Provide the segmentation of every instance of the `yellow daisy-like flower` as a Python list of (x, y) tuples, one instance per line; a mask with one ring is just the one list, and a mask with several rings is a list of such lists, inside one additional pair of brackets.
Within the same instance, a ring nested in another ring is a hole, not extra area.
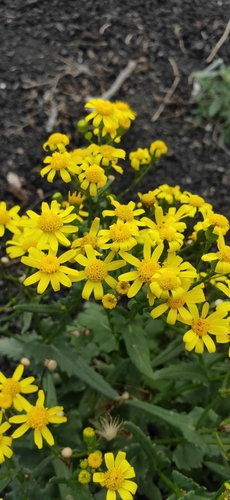
[(136, 116), (136, 114), (130, 107), (126, 102), (120, 101), (115, 101), (115, 105), (114, 103), (115, 108), (115, 112), (118, 117), (119, 121), (119, 125), (122, 120), (127, 119), (131, 120), (135, 120)]
[(166, 242), (168, 245), (168, 252), (176, 251), (183, 245), (184, 235), (180, 234), (186, 229), (186, 224), (183, 222), (177, 221), (174, 216), (164, 216), (162, 207), (158, 206), (155, 209), (155, 222), (147, 217), (143, 217), (142, 220), (151, 231), (144, 230), (140, 231), (140, 236), (150, 238), (153, 245), (155, 245)]
[(137, 194), (140, 200), (141, 204), (145, 206), (148, 209), (155, 205), (157, 201), (156, 195), (161, 191), (158, 188), (152, 191), (148, 191), (148, 193), (145, 193), (143, 194), (139, 192)]
[(87, 121), (93, 120), (93, 127), (97, 127), (101, 125), (101, 123), (106, 127), (118, 127), (118, 119), (116, 115), (115, 108), (114, 104), (107, 100), (99, 99), (91, 99), (86, 105), (85, 103), (85, 108), (94, 109), (96, 110), (92, 112), (84, 119)]
[(110, 287), (114, 289), (116, 288), (117, 282), (113, 277), (109, 275), (109, 271), (116, 270), (126, 265), (126, 262), (122, 260), (118, 260), (111, 262), (114, 256), (115, 256), (115, 252), (110, 252), (104, 260), (98, 259), (94, 249), (89, 245), (85, 245), (86, 256), (81, 255), (77, 255), (76, 260), (78, 263), (85, 267), (84, 271), (79, 271), (78, 276), (73, 281), (80, 281), (84, 279), (88, 279), (83, 289), (82, 296), (85, 300), (89, 300), (89, 299), (93, 291), (96, 300), (102, 300), (103, 295), (104, 295), (102, 282), (105, 281), (108, 285)]
[(162, 154), (166, 154), (168, 152), (168, 148), (166, 144), (162, 141), (161, 140), (157, 140), (157, 141), (152, 142), (149, 149), (151, 155), (153, 155), (157, 158), (160, 158)]
[(159, 262), (159, 258), (161, 257), (164, 247), (162, 244), (158, 245), (155, 249), (151, 255), (151, 247), (150, 243), (146, 239), (144, 246), (143, 253), (144, 259), (140, 260), (130, 254), (126, 252), (120, 252), (121, 257), (127, 262), (132, 265), (135, 266), (136, 270), (125, 273), (119, 276), (119, 281), (134, 281), (129, 290), (128, 291), (127, 296), (130, 298), (136, 295), (144, 284), (147, 284), (148, 296), (150, 301), (150, 305), (152, 305), (154, 301), (154, 297), (149, 286), (152, 278), (155, 273), (160, 269), (161, 265)]
[(60, 147), (68, 145), (70, 141), (69, 142), (69, 138), (64, 134), (60, 133), (54, 133), (50, 135), (47, 141), (43, 144), (43, 148), (46, 152), (48, 149), (49, 148), (52, 152)]
[(54, 446), (54, 439), (48, 427), (47, 427), (50, 423), (57, 424), (65, 423), (68, 419), (64, 416), (59, 416), (58, 414), (63, 411), (63, 406), (56, 406), (49, 409), (44, 406), (45, 399), (45, 395), (43, 390), (38, 391), (38, 398), (35, 406), (31, 405), (28, 401), (22, 401), (23, 409), (27, 412), (25, 414), (14, 416), (9, 419), (10, 423), (22, 424), (12, 435), (13, 439), (19, 438), (25, 434), (29, 429), (34, 429), (34, 441), (36, 445), (40, 450), (43, 446), (43, 437), (50, 446)]
[[(98, 244), (99, 248), (104, 249), (110, 249), (116, 252), (121, 251), (127, 251), (132, 249), (137, 243), (137, 238), (139, 234), (139, 231), (136, 224), (125, 222), (119, 219), (115, 224), (111, 225), (109, 229), (103, 229), (99, 231), (98, 236), (99, 237)], [(109, 243), (106, 243), (111, 240), (113, 240)]]
[(117, 172), (122, 174), (123, 170), (121, 166), (117, 165), (118, 159), (125, 159), (126, 154), (125, 150), (116, 148), (112, 146), (108, 145), (97, 146), (96, 144), (91, 144), (88, 148), (89, 152), (96, 158), (96, 163), (104, 167), (113, 167)]
[(71, 206), (75, 208), (74, 213), (78, 214), (77, 215), (76, 219), (80, 221), (80, 222), (84, 222), (82, 217), (88, 217), (89, 213), (83, 210), (82, 211), (83, 205), (82, 201), (83, 202), (85, 198), (85, 197), (81, 192), (77, 192), (75, 191), (71, 194), (70, 190), (68, 193), (68, 201), (63, 201), (62, 204), (63, 207), (67, 208)]
[(97, 195), (97, 190), (105, 186), (106, 182), (107, 182), (107, 178), (104, 172), (104, 169), (97, 164), (97, 160), (93, 156), (88, 158), (82, 163), (81, 167), (83, 171), (79, 176), (80, 185), (81, 189), (85, 191), (89, 188), (89, 192), (92, 197)]
[[(108, 135), (115, 143), (119, 143), (121, 141), (121, 137), (118, 134), (118, 130), (117, 126), (115, 127), (103, 127), (102, 132), (102, 137), (104, 137)], [(94, 135), (98, 136), (99, 132), (99, 128), (98, 127), (94, 129), (93, 130)]]
[(181, 298), (188, 289), (193, 280), (197, 277), (197, 273), (195, 268), (188, 262), (184, 262), (182, 258), (174, 253), (176, 252), (169, 252), (167, 259), (163, 263), (162, 268), (157, 271), (152, 277), (150, 288), (153, 294), (159, 298), (166, 299), (172, 298), (177, 299)]
[(73, 259), (75, 255), (75, 250), (70, 250), (57, 257), (57, 255), (50, 250), (48, 254), (46, 254), (34, 248), (30, 248), (29, 253), (29, 257), (25, 256), (21, 258), (22, 263), (31, 267), (39, 269), (40, 270), (24, 280), (24, 285), (28, 286), (38, 282), (37, 291), (40, 294), (46, 290), (50, 283), (54, 291), (60, 291), (60, 284), (70, 287), (74, 278), (78, 276), (78, 271), (62, 265), (64, 263)]
[[(29, 248), (33, 247), (37, 249), (38, 242), (39, 240), (40, 239), (30, 235), (30, 230), (26, 229), (24, 229), (24, 231), (19, 234), (14, 235), (12, 240), (8, 240), (6, 243), (7, 247), (6, 248), (6, 252), (12, 260), (13, 259), (14, 259), (22, 256), (27, 253), (28, 253)], [(45, 245), (42, 249), (49, 249), (49, 245)]]
[(20, 231), (18, 227), (18, 223), (20, 220), (20, 216), (19, 218), (18, 211), (20, 210), (20, 206), (15, 206), (13, 207), (9, 210), (7, 210), (7, 206), (5, 202), (1, 201), (3, 202), (0, 202), (0, 236), (1, 238), (4, 234), (6, 228), (10, 231), (15, 234), (20, 234)]
[(127, 295), (127, 294), (129, 290), (131, 285), (130, 284), (130, 283), (123, 281), (122, 281), (118, 283), (116, 287), (116, 292), (120, 295)]
[(19, 411), (23, 411), (22, 400), (26, 401), (26, 399), (22, 396), (19, 397), (20, 394), (30, 394), (38, 391), (38, 386), (32, 385), (36, 377), (31, 376), (24, 379), (20, 380), (23, 374), (25, 367), (20, 363), (15, 370), (11, 378), (6, 378), (4, 374), (0, 371), (0, 406), (5, 408), (5, 406), (3, 398), (5, 398), (6, 408), (10, 407), (12, 405)]
[(135, 151), (130, 153), (129, 156), (131, 166), (134, 170), (139, 171), (141, 165), (147, 165), (150, 163), (151, 159), (149, 152), (147, 148), (139, 148)]
[(4, 436), (3, 434), (8, 431), (8, 430), (11, 426), (10, 423), (6, 422), (2, 423), (2, 419), (3, 415), (1, 411), (0, 414), (0, 460), (0, 464), (4, 462), (6, 457), (10, 459), (12, 457), (13, 453), (12, 449), (10, 447), (12, 443), (12, 437)]
[(213, 227), (212, 233), (218, 235), (222, 234), (223, 235), (224, 235), (228, 232), (229, 228), (229, 222), (227, 218), (221, 214), (217, 214), (210, 211), (204, 219), (203, 224), (203, 229), (205, 230), (210, 227)]
[(229, 343), (229, 338), (228, 334), (229, 328), (229, 323), (228, 319), (224, 319), (228, 312), (224, 304), (217, 307), (215, 312), (214, 312), (208, 316), (209, 309), (209, 305), (207, 302), (203, 305), (201, 315), (199, 314), (199, 310), (195, 304), (188, 304), (188, 307), (191, 314), (190, 319), (185, 319), (179, 316), (177, 319), (181, 322), (191, 326), (191, 329), (184, 334), (183, 338), (186, 350), (190, 351), (195, 348), (195, 352), (201, 354), (204, 350), (204, 344), (210, 354), (216, 351), (216, 346), (209, 334), (216, 335), (216, 341), (222, 343)]
[(170, 186), (167, 184), (162, 184), (164, 185), (160, 185), (159, 188), (160, 192), (157, 194), (157, 198), (166, 200), (168, 204), (172, 205), (174, 202), (174, 200), (179, 200), (181, 195), (180, 186), (178, 185), (174, 186)]
[(132, 500), (133, 496), (136, 492), (137, 488), (137, 484), (129, 479), (136, 477), (135, 476), (135, 472), (133, 467), (129, 463), (126, 459), (126, 452), (119, 451), (115, 460), (113, 453), (107, 453), (104, 455), (105, 463), (108, 469), (105, 473), (103, 472), (97, 472), (93, 474), (93, 481), (102, 485), (100, 486), (107, 488), (106, 500), (116, 500), (116, 493), (117, 491), (122, 500)]
[(88, 457), (88, 463), (91, 468), (95, 469), (100, 467), (103, 461), (103, 460), (102, 456), (98, 453), (96, 452), (92, 452), (94, 453), (90, 453)]
[(224, 293), (226, 296), (230, 298), (230, 279), (227, 279), (225, 275), (224, 277), (217, 276), (217, 277), (211, 280), (211, 283)]
[(47, 156), (42, 162), (48, 165), (41, 169), (40, 174), (43, 178), (47, 173), (47, 181), (52, 183), (57, 172), (59, 172), (62, 179), (65, 183), (71, 182), (71, 176), (80, 174), (81, 170), (80, 166), (76, 165), (82, 163), (82, 158), (80, 157), (71, 156), (71, 154), (67, 152), (62, 150), (59, 147), (59, 152), (54, 152), (51, 156)]
[(38, 240), (37, 248), (41, 249), (48, 244), (53, 252), (57, 252), (59, 243), (65, 246), (70, 246), (70, 242), (64, 234), (76, 233), (79, 228), (73, 225), (67, 225), (71, 222), (77, 219), (77, 214), (71, 213), (74, 209), (73, 205), (63, 210), (62, 210), (56, 200), (52, 200), (50, 208), (47, 202), (42, 202), (41, 211), (41, 216), (31, 210), (26, 211), (30, 219), (23, 222), (23, 225), (29, 229), (28, 235)]
[(208, 203), (205, 202), (204, 198), (196, 194), (193, 194), (187, 191), (186, 191), (181, 194), (180, 199), (180, 203), (188, 205), (189, 208), (190, 206), (190, 216), (193, 217), (195, 216), (197, 212), (206, 213), (208, 209), (209, 210), (212, 209), (212, 205)]
[(189, 289), (190, 283), (188, 280), (188, 284), (184, 286), (185, 291), (183, 295), (179, 299), (170, 298), (165, 302), (159, 305), (152, 310), (150, 314), (152, 318), (156, 319), (167, 311), (169, 310), (166, 321), (169, 325), (170, 324), (174, 325), (176, 322), (178, 314), (185, 320), (190, 318), (190, 312), (184, 307), (185, 305), (201, 303), (205, 301), (204, 291), (202, 290), (203, 286), (202, 284), (197, 286), (190, 290)]
[(107, 293), (102, 298), (102, 304), (105, 309), (111, 309), (111, 310), (115, 308), (117, 304), (117, 299), (113, 294)]
[(217, 244), (219, 251), (215, 253), (209, 253), (202, 256), (202, 260), (206, 262), (215, 261), (217, 261), (215, 268), (215, 272), (218, 273), (222, 274), (226, 274), (230, 273), (230, 246), (226, 245), (223, 235), (220, 232)]
[[(96, 217), (93, 221), (91, 225), (91, 227), (88, 233), (85, 233), (83, 237), (75, 239), (72, 244), (72, 248), (76, 249), (77, 251), (76, 255), (80, 254), (78, 253), (85, 254), (85, 246), (87, 245), (91, 245), (94, 250), (98, 247), (98, 238), (97, 234), (99, 229), (100, 223), (100, 218)], [(96, 255), (100, 255), (98, 251)]]
[(134, 218), (144, 213), (144, 209), (135, 209), (135, 204), (132, 200), (127, 204), (121, 204), (117, 201), (111, 196), (107, 196), (109, 197), (111, 204), (116, 208), (113, 210), (104, 210), (102, 213), (103, 217), (109, 216), (118, 218), (118, 220), (131, 223), (138, 225), (145, 225), (142, 223)]

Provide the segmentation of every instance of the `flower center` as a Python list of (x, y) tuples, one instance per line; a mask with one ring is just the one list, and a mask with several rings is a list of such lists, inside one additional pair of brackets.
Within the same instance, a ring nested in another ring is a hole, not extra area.
[(59, 153), (57, 152), (53, 154), (52, 157), (51, 165), (54, 170), (61, 170), (67, 167), (68, 160), (69, 154), (67, 153)]
[(141, 201), (147, 208), (154, 204), (156, 201), (156, 197), (150, 193), (146, 193), (141, 196)]
[(10, 395), (12, 398), (16, 396), (16, 394), (20, 393), (21, 391), (21, 387), (20, 382), (17, 381), (11, 378), (8, 378), (2, 385), (2, 393), (5, 395)]
[(115, 215), (120, 219), (124, 220), (125, 221), (129, 221), (129, 222), (133, 220), (133, 213), (131, 209), (128, 206), (124, 205), (118, 205), (114, 211)]
[(30, 428), (35, 429), (40, 428), (46, 426), (49, 422), (49, 416), (48, 409), (42, 406), (36, 406), (31, 409), (27, 414), (27, 424), (28, 424)]
[(103, 483), (106, 488), (114, 491), (120, 489), (122, 486), (124, 481), (124, 477), (123, 474), (119, 468), (113, 467), (106, 472), (104, 478)]
[(4, 210), (5, 211), (0, 211), (0, 223), (1, 225), (5, 225), (9, 223), (11, 219), (10, 215), (9, 215), (8, 211)]
[(36, 248), (37, 244), (37, 241), (28, 237), (26, 238), (25, 238), (22, 244), (22, 248), (26, 253), (30, 247), (32, 247)]
[(110, 235), (113, 241), (122, 242), (123, 242), (127, 240), (131, 237), (131, 232), (130, 228), (126, 225), (119, 225), (113, 224), (115, 225), (110, 226)]
[(159, 277), (157, 281), (159, 282), (160, 287), (164, 290), (174, 290), (179, 287), (180, 282), (173, 272), (167, 271), (167, 272), (163, 274)]
[(41, 260), (40, 265), (40, 271), (47, 274), (51, 274), (56, 273), (59, 269), (59, 265), (60, 267), (59, 261), (57, 257), (53, 255), (47, 255)]
[(158, 263), (151, 261), (153, 260), (148, 260), (144, 259), (139, 266), (138, 269), (140, 279), (145, 283), (149, 284), (151, 281), (152, 276), (159, 270), (160, 266)]
[(210, 216), (210, 221), (211, 225), (220, 227), (224, 228), (224, 227), (228, 226), (228, 219), (224, 216), (220, 214), (214, 214)]
[(105, 145), (100, 147), (100, 151), (102, 155), (111, 161), (115, 159), (114, 157), (113, 159), (113, 154), (114, 148), (111, 146)]
[(192, 329), (198, 336), (202, 337), (202, 336), (207, 334), (209, 326), (209, 324), (207, 320), (202, 318), (199, 318), (192, 321)]
[(189, 199), (189, 204), (190, 204), (195, 207), (201, 207), (204, 203), (204, 199), (201, 197), (197, 195), (191, 195)]
[(229, 246), (225, 246), (218, 252), (217, 253), (217, 257), (220, 261), (229, 262), (230, 262), (230, 248)]
[(48, 233), (52, 233), (59, 230), (63, 225), (62, 219), (59, 215), (55, 214), (51, 211), (48, 213), (42, 214), (39, 219), (38, 224), (39, 229), (40, 229), (44, 232)]
[(178, 308), (183, 306), (185, 304), (185, 300), (183, 298), (175, 299), (171, 298), (167, 300), (167, 305), (172, 309), (178, 309)]
[(97, 103), (95, 108), (97, 113), (103, 116), (107, 116), (112, 115), (114, 111), (113, 110), (113, 105), (108, 101), (105, 101)]
[(91, 183), (97, 183), (101, 181), (102, 180), (103, 172), (104, 172), (102, 168), (97, 165), (91, 165), (93, 166), (89, 166), (86, 171), (86, 179)]
[(172, 228), (163, 226), (163, 227), (158, 229), (159, 231), (160, 236), (162, 240), (173, 241), (175, 240), (175, 230)]
[(95, 261), (86, 266), (85, 271), (86, 276), (90, 281), (98, 283), (104, 280), (107, 275), (107, 266), (105, 262), (99, 260), (95, 260)]
[(127, 294), (130, 287), (130, 284), (127, 282), (119, 282), (116, 287), (116, 291), (120, 294), (125, 294), (123, 295)]
[(85, 250), (85, 245), (90, 245), (94, 248), (98, 247), (97, 246), (98, 238), (95, 236), (87, 235), (82, 238), (81, 247), (82, 250)]

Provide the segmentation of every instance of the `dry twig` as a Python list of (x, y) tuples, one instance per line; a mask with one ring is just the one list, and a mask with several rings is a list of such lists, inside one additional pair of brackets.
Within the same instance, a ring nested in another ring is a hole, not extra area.
[(169, 103), (170, 100), (180, 80), (180, 76), (178, 68), (176, 63), (174, 59), (170, 57), (168, 59), (173, 69), (173, 73), (175, 78), (173, 84), (167, 93), (158, 109), (153, 116), (151, 120), (153, 122), (157, 120), (160, 116), (164, 109), (167, 103)]
[[(108, 100), (115, 94), (116, 94), (124, 82), (130, 75), (134, 70), (136, 66), (136, 62), (134, 60), (130, 60), (124, 70), (122, 70), (109, 89), (104, 92), (100, 97), (101, 99)], [(92, 97), (90, 96), (86, 96), (85, 101), (88, 102)], [(93, 97), (96, 98), (98, 97)]]
[(206, 62), (210, 63), (214, 58), (218, 51), (222, 45), (226, 40), (230, 32), (230, 19), (227, 24), (224, 32), (222, 36), (217, 43), (206, 60)]

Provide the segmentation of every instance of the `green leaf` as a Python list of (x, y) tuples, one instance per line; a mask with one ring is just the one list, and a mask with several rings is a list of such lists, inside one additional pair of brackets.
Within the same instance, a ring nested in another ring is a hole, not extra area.
[(165, 349), (157, 356), (152, 360), (152, 367), (155, 367), (160, 365), (164, 365), (166, 364), (172, 359), (178, 358), (179, 354), (184, 351), (184, 346), (182, 341), (180, 337), (178, 337), (170, 343), (166, 349)]
[(47, 467), (54, 459), (54, 455), (50, 455), (43, 460), (40, 463), (32, 472), (31, 475), (36, 478), (37, 477), (39, 477), (42, 471), (47, 468)]
[(30, 327), (32, 319), (32, 313), (30, 312), (24, 312), (23, 317), (23, 326), (21, 332), (21, 334), (24, 334)]
[(45, 375), (43, 380), (43, 384), (44, 390), (46, 394), (46, 404), (49, 408), (52, 407), (56, 406), (58, 404), (57, 400), (56, 391), (54, 383), (53, 375), (48, 370)]
[[(70, 468), (69, 470), (66, 465), (59, 459), (55, 458), (53, 462), (53, 463), (56, 476), (55, 480), (56, 479), (63, 477), (67, 480), (69, 480), (71, 476)], [(61, 500), (66, 500), (67, 496), (70, 495), (72, 490), (65, 484), (58, 484)], [(53, 478), (49, 481), (52, 482)]]
[(157, 380), (167, 379), (172, 380), (191, 380), (195, 382), (203, 382), (207, 381), (207, 374), (206, 370), (204, 366), (197, 362), (193, 362), (185, 363), (181, 362), (180, 364), (172, 365), (157, 371), (154, 374), (154, 379)]
[(212, 117), (217, 114), (220, 110), (223, 104), (223, 101), (220, 99), (216, 99), (218, 100), (214, 100), (211, 104), (208, 111), (209, 116)]
[(203, 438), (196, 430), (190, 418), (186, 415), (174, 412), (174, 411), (165, 409), (149, 403), (137, 401), (128, 400), (125, 404), (143, 412), (143, 411), (178, 429), (184, 436), (188, 441), (193, 443), (198, 446), (202, 449), (207, 451), (208, 448)]
[(77, 320), (78, 326), (84, 327), (90, 330), (90, 333), (93, 334), (93, 340), (99, 347), (101, 352), (111, 352), (118, 349), (118, 345), (117, 341), (112, 332), (105, 309), (99, 304), (89, 302), (85, 304), (83, 312), (78, 315)]
[(196, 468), (201, 468), (202, 466), (202, 462), (203, 456), (204, 454), (202, 450), (190, 443), (186, 443), (184, 444), (179, 444), (173, 453), (173, 460), (178, 468), (179, 469), (190, 470)]
[(197, 493), (205, 492), (206, 490), (206, 488), (200, 486), (200, 485), (193, 481), (193, 479), (189, 477), (185, 476), (179, 472), (175, 470), (172, 473), (172, 477), (174, 482), (183, 490), (187, 491), (194, 490), (196, 494)]
[(64, 312), (61, 306), (55, 306), (42, 304), (32, 303), (28, 303), (24, 304), (19, 304), (13, 307), (15, 311), (26, 312), (36, 313), (55, 314), (63, 314), (65, 311)]
[(139, 327), (135, 325), (128, 325), (122, 332), (123, 339), (125, 343), (127, 352), (132, 362), (141, 373), (149, 377), (149, 378), (153, 378), (154, 376), (150, 361), (150, 354), (148, 346), (146, 341), (145, 334), (144, 330)]
[(16, 361), (20, 360), (23, 357), (24, 353), (24, 344), (18, 341), (13, 338), (4, 338), (0, 339), (0, 349), (1, 355), (6, 356)]
[(205, 466), (218, 475), (224, 479), (225, 481), (229, 479), (230, 475), (230, 467), (221, 465), (218, 463), (209, 461), (205, 461), (204, 464)]
[(128, 429), (133, 435), (140, 444), (148, 459), (150, 467), (150, 470), (157, 470), (158, 464), (157, 456), (155, 448), (152, 444), (150, 438), (146, 436), (142, 430), (137, 426), (134, 423), (127, 421), (124, 422), (124, 427)]

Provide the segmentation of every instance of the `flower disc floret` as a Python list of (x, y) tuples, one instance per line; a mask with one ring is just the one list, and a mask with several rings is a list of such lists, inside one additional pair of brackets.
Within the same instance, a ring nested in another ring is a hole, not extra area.
[(146, 260), (144, 259), (138, 267), (137, 269), (139, 274), (140, 279), (145, 283), (150, 284), (152, 276), (160, 269), (160, 264), (156, 262), (153, 262), (152, 259)]
[(21, 392), (21, 385), (19, 381), (15, 380), (12, 378), (8, 378), (2, 385), (1, 390), (4, 395), (10, 395), (12, 398), (13, 399), (17, 394)]
[(52, 213), (45, 213), (41, 215), (39, 220), (38, 223), (38, 228), (42, 230), (43, 232), (52, 233), (62, 228), (63, 224), (62, 220), (60, 216), (51, 212)]
[(107, 266), (105, 262), (103, 261), (98, 260), (95, 262), (93, 262), (87, 265), (85, 269), (86, 278), (95, 283), (98, 283), (104, 280), (107, 275)]
[(55, 255), (47, 255), (41, 260), (39, 268), (41, 272), (48, 274), (52, 274), (58, 272), (60, 265), (60, 263), (58, 259)]
[(104, 308), (108, 309), (112, 309), (111, 310), (115, 308), (117, 304), (117, 298), (112, 294), (108, 293), (104, 295), (102, 299), (102, 303), (104, 307)]
[(194, 319), (192, 322), (192, 330), (200, 337), (202, 337), (204, 335), (206, 335), (209, 329), (209, 324), (207, 320), (202, 318), (197, 318), (199, 319)]
[(95, 469), (100, 467), (102, 463), (103, 459), (101, 455), (99, 453), (95, 452), (94, 453), (90, 453), (88, 457), (88, 463), (90, 467)]
[(48, 409), (42, 406), (43, 407), (35, 406), (37, 407), (32, 407), (32, 408), (27, 414), (27, 423), (30, 428), (35, 429), (39, 429), (49, 424), (49, 416)]

